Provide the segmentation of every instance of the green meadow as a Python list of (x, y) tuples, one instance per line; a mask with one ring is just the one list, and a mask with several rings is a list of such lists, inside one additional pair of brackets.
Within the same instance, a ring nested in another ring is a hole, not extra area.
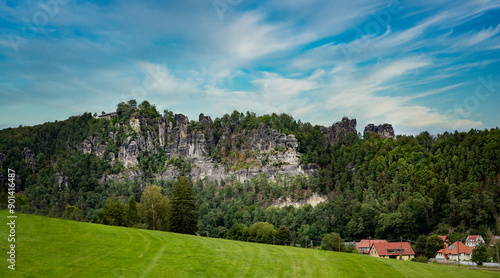
[(232, 241), (163, 232), (68, 221), (39, 216), (18, 214), (16, 221), (16, 271), (8, 269), (7, 254), (9, 244), (7, 240), (9, 233), (7, 211), (0, 211), (3, 226), (0, 230), (1, 262), (0, 277), (500, 277), (499, 273), (437, 265), (374, 258), (356, 254), (339, 253), (317, 250)]

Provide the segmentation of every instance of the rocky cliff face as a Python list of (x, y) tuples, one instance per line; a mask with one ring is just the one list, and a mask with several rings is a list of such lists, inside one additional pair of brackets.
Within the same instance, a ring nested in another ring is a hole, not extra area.
[(394, 131), (394, 130), (391, 124), (386, 123), (384, 124), (383, 124), (376, 126), (373, 124), (368, 124), (365, 128), (364, 132), (368, 132), (375, 133), (379, 134), (382, 138), (391, 138), (396, 139), (396, 137)]
[[(315, 164), (301, 165), (299, 161), (298, 142), (294, 135), (282, 134), (262, 123), (255, 129), (234, 131), (223, 123), (218, 127), (214, 127), (212, 119), (204, 114), (199, 115), (198, 123), (190, 126), (189, 118), (181, 114), (175, 114), (173, 123), (161, 118), (152, 122), (138, 116), (117, 124), (127, 135), (122, 142), (118, 142), (118, 132), (110, 132), (106, 141), (96, 137), (89, 137), (77, 148), (83, 153), (104, 156), (113, 164), (120, 160), (127, 169), (122, 173), (115, 175), (104, 175), (101, 181), (105, 182), (110, 179), (121, 180), (133, 178), (138, 176), (142, 178), (143, 173), (138, 166), (141, 156), (162, 153), (167, 160), (184, 157), (188, 159), (191, 165), (190, 174), (194, 179), (228, 180), (234, 175), (240, 182), (264, 175), (270, 180), (274, 180), (277, 175), (285, 176), (308, 175), (316, 171), (319, 167)], [(335, 123), (330, 127), (321, 127), (325, 141), (329, 144), (351, 132), (356, 132), (356, 120), (345, 117), (339, 122)], [(179, 174), (179, 169), (171, 165), (166, 170), (160, 173), (155, 173), (156, 178), (166, 180), (175, 179)], [(382, 125), (374, 128), (370, 127), (369, 131), (380, 133), (384, 136), (395, 136), (391, 126)], [(218, 164), (214, 158), (214, 152), (219, 152), (224, 157), (232, 154), (231, 160)], [(99, 143), (112, 140), (119, 144), (117, 152), (106, 152), (109, 143)]]
[[(186, 157), (191, 163), (191, 169), (190, 173), (194, 179), (228, 180), (234, 175), (240, 182), (264, 175), (270, 180), (274, 180), (277, 175), (283, 176), (287, 175), (294, 176), (301, 174), (310, 174), (318, 169), (318, 165), (299, 165), (298, 142), (294, 135), (288, 135), (280, 133), (261, 124), (257, 129), (240, 131), (240, 133), (234, 133), (228, 126), (222, 126), (223, 131), (217, 143), (211, 131), (212, 121), (210, 117), (200, 114), (199, 123), (205, 131), (199, 130), (188, 131), (189, 118), (181, 114), (175, 114), (173, 123), (161, 118), (155, 122), (156, 129), (147, 125), (147, 120), (140, 118), (131, 118), (128, 122), (117, 124), (127, 131), (133, 130), (136, 134), (127, 136), (119, 147), (118, 153), (109, 152), (106, 157), (112, 164), (116, 160), (121, 161), (128, 171), (115, 175), (104, 175), (100, 182), (105, 182), (110, 179), (121, 180), (142, 176), (141, 170), (137, 168), (141, 154), (145, 152), (153, 154), (159, 151), (163, 152), (168, 159), (176, 157)], [(244, 158), (250, 162), (248, 167), (242, 167), (238, 169), (232, 169), (226, 165), (216, 163), (209, 154), (209, 149), (218, 149), (225, 153), (236, 149)], [(104, 156), (108, 143), (100, 143), (100, 137), (89, 137), (77, 148), (83, 153)], [(174, 179), (179, 175), (179, 169), (170, 165), (165, 172), (156, 173), (156, 178), (167, 180)], [(246, 146), (233, 147), (240, 138), (244, 138)], [(107, 136), (112, 140), (116, 140), (117, 134), (112, 132)], [(61, 185), (65, 182), (58, 176), (57, 182)]]
[(32, 172), (35, 169), (37, 161), (34, 154), (32, 153), (31, 149), (25, 148), (24, 149), (22, 152), (23, 158), (24, 156), (25, 163), (27, 167), (31, 168)]
[(286, 197), (285, 199), (281, 198), (278, 199), (271, 204), (273, 206), (280, 208), (290, 206), (294, 206), (292, 207), (298, 208), (304, 205), (308, 204), (314, 207), (320, 203), (323, 202), (327, 202), (328, 198), (327, 196), (322, 196), (316, 193), (313, 193), (310, 197), (304, 200), (297, 201), (293, 201), (290, 197)]
[(357, 123), (355, 118), (351, 120), (347, 117), (343, 117), (341, 121), (339, 122), (334, 123), (331, 127), (321, 127), (321, 131), (328, 145), (329, 144), (330, 144), (334, 141), (339, 139), (344, 136), (348, 133), (352, 132), (357, 133), (356, 127)]

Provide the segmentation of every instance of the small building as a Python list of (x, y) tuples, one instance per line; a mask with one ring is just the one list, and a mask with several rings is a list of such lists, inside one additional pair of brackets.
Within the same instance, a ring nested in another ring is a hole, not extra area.
[(484, 244), (485, 242), (481, 235), (470, 235), (466, 238), (465, 243), (466, 246), (475, 247), (480, 243), (482, 243)]
[(369, 253), (370, 256), (385, 258), (396, 259), (409, 260), (415, 257), (415, 253), (408, 242), (392, 242), (390, 243), (374, 243), (371, 247)]
[(118, 114), (116, 113), (118, 112), (110, 112), (112, 113), (103, 114), (98, 116), (99, 118), (110, 119)]
[(496, 235), (492, 236), (490, 241), (489, 246), (493, 246), (498, 243), (500, 243), (500, 235)]
[(446, 249), (449, 246), (450, 244), (451, 243), (449, 238), (448, 237), (448, 236), (439, 235), (438, 237), (442, 239), (444, 243)]
[(364, 254), (368, 255), (371, 245), (375, 243), (387, 243), (387, 241), (386, 240), (372, 239), (362, 239), (355, 248), (358, 250), (358, 253)]
[(476, 248), (471, 246), (467, 246), (463, 243), (460, 241), (458, 241), (445, 248), (438, 251), (437, 252), (435, 256), (436, 260), (448, 260), (457, 261), (460, 257), (460, 260), (470, 260), (472, 252), (472, 251)]

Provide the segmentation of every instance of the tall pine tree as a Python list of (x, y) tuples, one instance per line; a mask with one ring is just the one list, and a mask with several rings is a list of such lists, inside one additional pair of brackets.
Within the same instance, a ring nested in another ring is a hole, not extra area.
[(198, 216), (195, 200), (195, 195), (189, 181), (185, 177), (181, 176), (178, 181), (173, 190), (168, 217), (169, 227), (169, 231), (178, 233), (189, 234), (195, 234), (197, 230)]
[(130, 226), (134, 226), (139, 223), (140, 219), (140, 216), (138, 211), (137, 204), (135, 200), (134, 196), (131, 196), (128, 207), (127, 214), (128, 221)]

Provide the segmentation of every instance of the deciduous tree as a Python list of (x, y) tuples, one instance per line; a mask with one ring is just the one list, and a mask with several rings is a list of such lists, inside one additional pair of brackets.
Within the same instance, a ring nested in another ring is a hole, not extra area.
[(138, 206), (140, 214), (149, 229), (158, 230), (164, 229), (165, 224), (167, 217), (168, 198), (162, 195), (160, 187), (155, 185), (148, 185), (144, 190), (141, 199), (139, 206)]

